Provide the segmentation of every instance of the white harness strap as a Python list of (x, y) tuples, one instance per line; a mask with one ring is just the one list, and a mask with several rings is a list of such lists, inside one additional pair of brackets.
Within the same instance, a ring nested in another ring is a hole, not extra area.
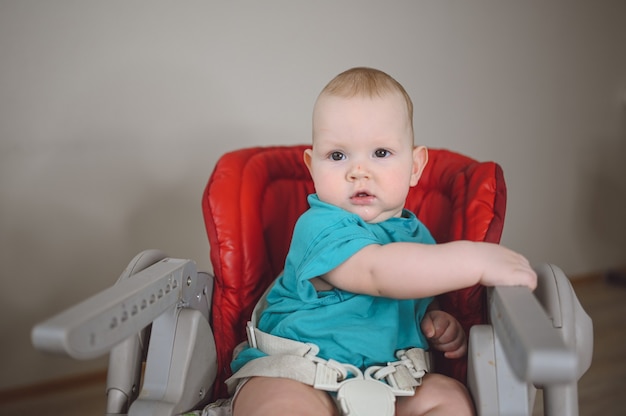
[(396, 354), (398, 361), (390, 362), (385, 366), (371, 366), (363, 373), (357, 368), (349, 364), (343, 364), (333, 360), (325, 360), (317, 356), (319, 349), (315, 344), (296, 341), (272, 335), (264, 332), (255, 327), (252, 323), (248, 322), (247, 328), (248, 342), (251, 347), (256, 348), (268, 355), (248, 362), (226, 382), (229, 392), (233, 391), (239, 379), (255, 376), (279, 377), (290, 378), (324, 391), (339, 391), (343, 384), (354, 379), (365, 379), (385, 382), (393, 394), (402, 396), (413, 395), (416, 387), (421, 385), (421, 379), (430, 369), (429, 355), (422, 349), (414, 348), (406, 350), (399, 350)]
[[(256, 348), (268, 355), (250, 361), (226, 381), (229, 393), (233, 392), (240, 379), (256, 376), (278, 377), (289, 378), (315, 387), (317, 380), (320, 389), (331, 391), (337, 391), (332, 387), (336, 386), (347, 377), (347, 370), (340, 364), (332, 360), (328, 361), (320, 359), (317, 355), (319, 348), (314, 344), (304, 343), (272, 335), (264, 332), (255, 327), (252, 322), (248, 322), (246, 329), (248, 337), (248, 343), (251, 347)], [(359, 370), (354, 368), (359, 374)]]
[(240, 379), (258, 376), (287, 378), (295, 380), (309, 385), (313, 385), (312, 380), (315, 380), (317, 367), (315, 362), (295, 355), (268, 355), (268, 356), (257, 358), (248, 362), (238, 371), (233, 376), (226, 380), (227, 388), (231, 395)]

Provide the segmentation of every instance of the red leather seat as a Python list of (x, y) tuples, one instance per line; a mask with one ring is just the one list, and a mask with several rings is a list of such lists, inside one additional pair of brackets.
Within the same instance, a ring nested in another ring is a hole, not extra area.
[[(215, 337), (219, 369), (214, 388), (214, 398), (223, 397), (226, 393), (223, 382), (229, 375), (233, 348), (245, 338), (245, 325), (258, 299), (282, 269), (296, 220), (308, 207), (306, 196), (315, 191), (308, 171), (301, 158), (306, 145), (280, 147), (260, 147), (244, 149), (225, 154), (217, 163), (203, 194), (202, 206), (210, 247), (210, 256), (215, 277), (211, 322)], [(501, 167), (494, 162), (478, 162), (465, 156), (445, 150), (429, 149), (429, 160), (418, 185), (411, 189), (406, 204), (425, 224), (439, 243), (461, 239), (465, 240), (499, 242), (503, 226), (506, 204), (506, 187)], [(477, 286), (438, 296), (441, 308), (456, 316), (468, 333), (472, 325), (486, 322), (486, 307), (483, 287)], [(436, 369), (465, 383), (467, 360), (448, 360), (439, 355), (436, 359)]]

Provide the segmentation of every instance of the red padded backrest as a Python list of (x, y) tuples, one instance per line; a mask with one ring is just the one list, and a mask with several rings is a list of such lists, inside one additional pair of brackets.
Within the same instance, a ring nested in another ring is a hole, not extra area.
[[(315, 191), (308, 171), (302, 160), (303, 152), (307, 145), (280, 147), (260, 147), (244, 149), (225, 154), (217, 163), (203, 195), (202, 206), (210, 247), (210, 255), (215, 277), (211, 322), (215, 334), (218, 360), (218, 378), (214, 387), (214, 397), (225, 396), (224, 380), (229, 376), (233, 348), (245, 338), (245, 325), (258, 298), (282, 270), (296, 220), (308, 207), (306, 196)], [(499, 242), (503, 225), (506, 202), (506, 187), (500, 166), (492, 162), (478, 162), (465, 156), (445, 150), (429, 149), (429, 160), (418, 185), (411, 189), (406, 204), (425, 224), (439, 243), (461, 239), (465, 240)], [(468, 334), (470, 326), (485, 322), (484, 290), (480, 285), (439, 296), (440, 307), (457, 317)], [(466, 360), (444, 360), (442, 356), (437, 356), (437, 370), (465, 382)]]

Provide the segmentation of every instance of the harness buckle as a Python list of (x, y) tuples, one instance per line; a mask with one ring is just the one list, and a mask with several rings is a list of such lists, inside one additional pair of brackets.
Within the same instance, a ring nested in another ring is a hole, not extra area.
[(410, 396), (414, 394), (415, 388), (421, 385), (423, 376), (429, 371), (425, 350), (417, 348), (412, 348), (408, 350), (400, 350), (395, 354), (399, 361), (393, 362), (389, 362), (387, 366), (373, 366), (368, 368), (365, 373), (365, 377), (379, 381), (384, 380), (391, 388), (394, 394), (400, 396)]
[(396, 353), (396, 357), (400, 359), (400, 360), (409, 371), (412, 377), (418, 381), (418, 385), (421, 385), (421, 380), (430, 369), (430, 363), (427, 354), (424, 349), (418, 348), (411, 348), (407, 350), (398, 350)]
[[(316, 362), (316, 373), (313, 387), (320, 390), (335, 392), (339, 390), (343, 384), (354, 379), (363, 379), (364, 377), (362, 372), (356, 367), (349, 364), (340, 363), (334, 360), (325, 360), (315, 356), (313, 362)], [(354, 378), (348, 378), (350, 373)]]

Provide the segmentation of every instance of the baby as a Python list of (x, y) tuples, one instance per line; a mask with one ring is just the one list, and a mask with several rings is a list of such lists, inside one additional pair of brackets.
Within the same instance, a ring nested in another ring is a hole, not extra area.
[[(411, 99), (402, 86), (385, 72), (367, 68), (353, 68), (335, 77), (321, 92), (314, 107), (312, 148), (305, 151), (303, 157), (313, 179), (316, 193), (308, 197), (310, 208), (297, 222), (283, 272), (267, 296), (267, 305), (258, 322), (259, 329), (276, 336), (317, 345), (321, 359), (331, 359), (363, 369), (393, 361), (396, 350), (415, 347), (440, 349), (449, 359), (466, 355), (466, 337), (458, 321), (447, 313), (433, 308), (433, 296), (481, 283), (485, 285), (522, 285), (535, 289), (537, 277), (525, 257), (496, 244), (462, 241), (436, 244), (426, 227), (403, 206), (410, 187), (416, 186), (428, 159), (427, 148), (414, 145)], [(330, 394), (289, 378), (258, 376), (241, 379), (233, 403), (233, 414), (238, 415), (339, 415), (338, 407)], [(427, 373), (413, 396), (397, 397), (395, 415), (474, 414), (473, 403), (465, 387), (454, 379), (435, 373)], [(234, 372), (265, 353), (254, 348), (247, 348), (236, 357), (232, 365)]]

